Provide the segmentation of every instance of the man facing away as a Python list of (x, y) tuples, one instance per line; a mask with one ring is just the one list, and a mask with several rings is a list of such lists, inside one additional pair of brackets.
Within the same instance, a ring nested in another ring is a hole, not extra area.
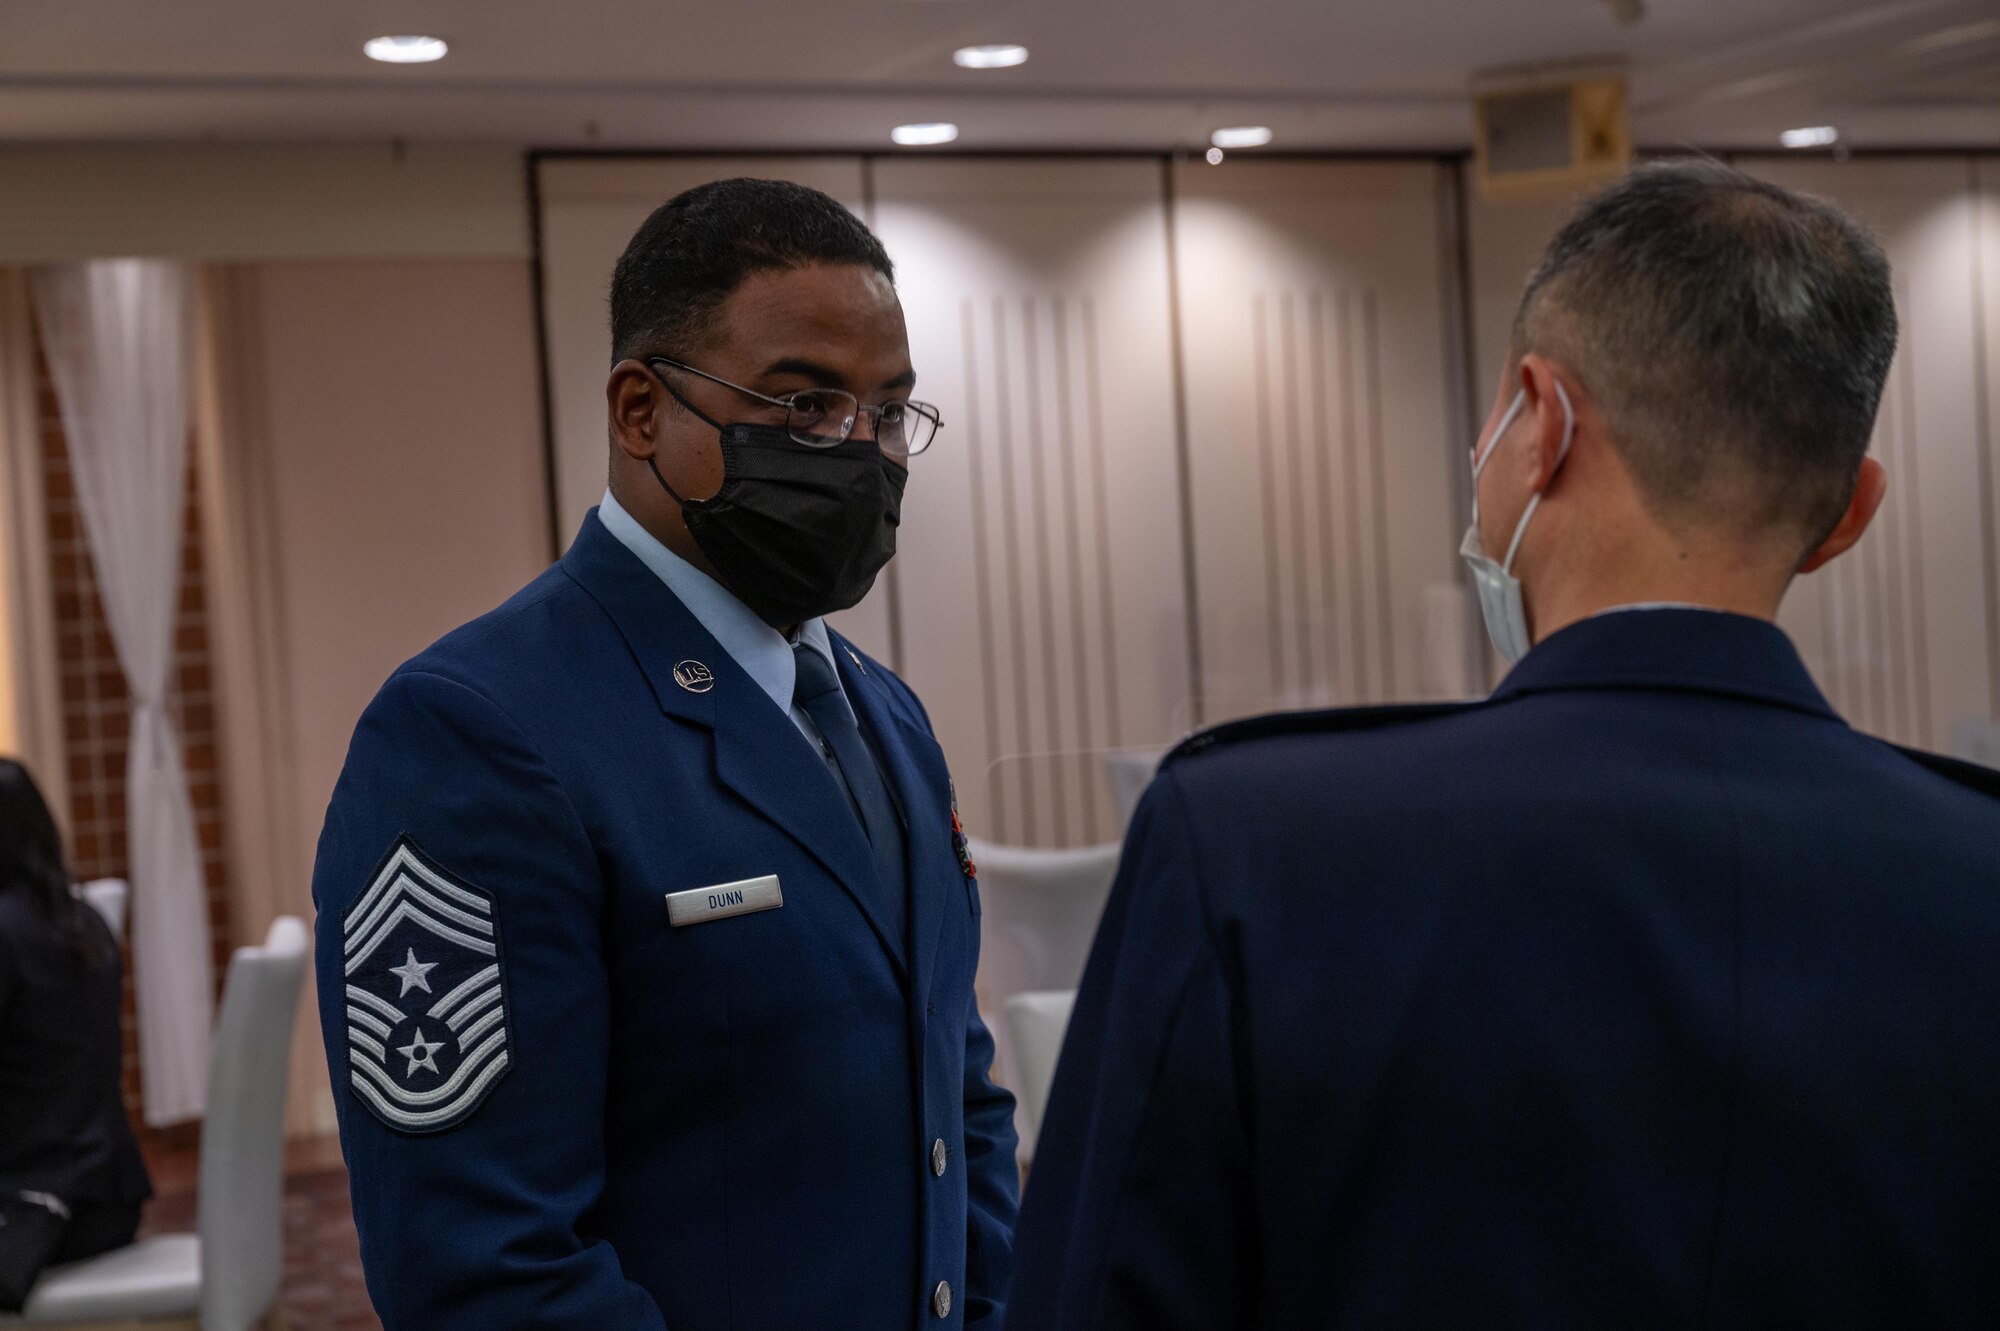
[(561, 561), (498, 610), (453, 633), (395, 672), (360, 722), (324, 828), (315, 877), (321, 1010), (369, 1287), (387, 1331), (689, 1331), (999, 1327), (1008, 1280), (1016, 1190), (1011, 1098), (988, 1079), (993, 1047), (972, 1002), (981, 910), (942, 755), (915, 695), (821, 621), (860, 600), (893, 552), (906, 469), (937, 433), (937, 411), (920, 403), (889, 257), (860, 221), (828, 197), (796, 185), (735, 179), (691, 190), (660, 208), (633, 238), (613, 277), (609, 490)]
[(1831, 710), (1773, 619), (1789, 583), (1852, 547), (1884, 496), (1884, 469), (1864, 455), (1897, 335), (1888, 263), (1872, 240), (1835, 209), (1708, 163), (1643, 168), (1584, 206), (1545, 253), (1519, 306), (1510, 361), (1475, 456), (1475, 522), (1464, 543), (1493, 640), (1517, 665), (1485, 703), (1273, 717), (1220, 728), (1182, 746), (1144, 800), (1084, 983), (1042, 1133), (1019, 1236), (1014, 1329), (1996, 1326), (2000, 1308), (2000, 776), (1858, 735)]

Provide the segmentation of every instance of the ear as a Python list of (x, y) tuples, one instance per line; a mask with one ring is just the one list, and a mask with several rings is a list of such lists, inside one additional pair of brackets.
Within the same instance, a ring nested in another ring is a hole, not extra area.
[(1887, 485), (1886, 471), (1875, 457), (1864, 457), (1849, 504), (1831, 533), (1799, 565), (1798, 573), (1810, 573), (1823, 566), (1855, 545), (1872, 521), (1885, 497)]
[(626, 455), (641, 462), (652, 458), (657, 450), (659, 409), (665, 396), (656, 376), (638, 360), (625, 359), (613, 367), (606, 387), (609, 426), (614, 443)]
[[(1528, 394), (1523, 414), (1532, 422), (1532, 467), (1530, 478), (1530, 492), (1541, 493), (1552, 483), (1565, 458), (1565, 447), (1574, 448), (1576, 444), (1575, 430), (1581, 415), (1577, 391), (1562, 383), (1556, 366), (1538, 353), (1530, 353), (1522, 357), (1518, 371), (1520, 388)], [(1565, 407), (1563, 394), (1569, 392), (1569, 408)]]

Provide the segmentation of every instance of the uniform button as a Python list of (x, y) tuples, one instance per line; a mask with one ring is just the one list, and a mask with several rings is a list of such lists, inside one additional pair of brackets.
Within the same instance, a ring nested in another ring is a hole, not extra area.
[(931, 1168), (935, 1176), (942, 1177), (946, 1171), (948, 1160), (948, 1151), (945, 1143), (942, 1139), (934, 1140), (930, 1155)]
[(950, 1314), (952, 1306), (952, 1291), (948, 1282), (942, 1281), (935, 1288), (932, 1301), (934, 1313), (940, 1319), (947, 1318)]

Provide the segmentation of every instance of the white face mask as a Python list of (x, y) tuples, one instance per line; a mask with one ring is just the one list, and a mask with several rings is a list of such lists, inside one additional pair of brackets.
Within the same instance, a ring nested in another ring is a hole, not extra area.
[[(1526, 654), (1531, 644), (1520, 582), (1511, 571), (1529, 522), (1542, 499), (1541, 491), (1532, 496), (1517, 525), (1503, 562), (1497, 562), (1485, 553), (1478, 523), (1477, 483), (1495, 448), (1526, 404), (1525, 388), (1516, 395), (1491, 437), (1475, 450), (1473, 473), (1473, 519), (1459, 550), (1471, 574), (1478, 595), (1484, 623), (1495, 650), (1511, 664)], [(1575, 426), (1572, 405), (1559, 379), (1554, 387), (1565, 412), (1565, 428), (1556, 465), (1559, 469), (1569, 450)]]

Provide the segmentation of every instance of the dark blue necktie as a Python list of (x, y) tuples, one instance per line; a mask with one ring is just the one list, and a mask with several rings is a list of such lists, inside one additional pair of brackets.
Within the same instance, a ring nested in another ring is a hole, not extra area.
[(874, 901), (880, 920), (898, 950), (903, 945), (905, 908), (905, 859), (902, 827), (881, 770), (844, 699), (833, 663), (811, 646), (801, 643), (794, 647), (796, 667), (794, 702), (810, 717), (831, 751), (871, 846), (879, 890)]

